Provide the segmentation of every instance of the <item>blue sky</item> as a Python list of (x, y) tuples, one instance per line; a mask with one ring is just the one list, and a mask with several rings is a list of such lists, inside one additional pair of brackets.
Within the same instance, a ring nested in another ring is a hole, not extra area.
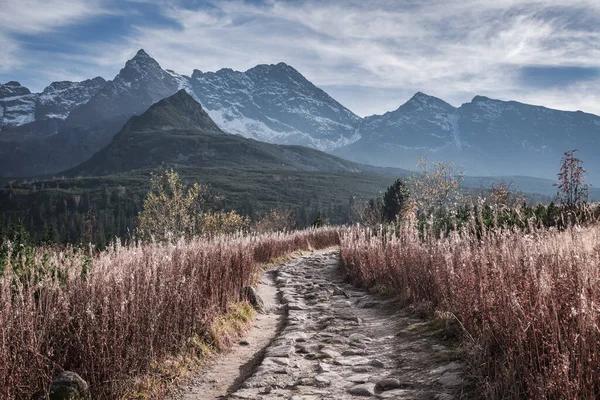
[(418, 91), (439, 97), (455, 105), (469, 101), (476, 95), (543, 105), (555, 108), (600, 113), (600, 4), (597, 0), (545, 1), (523, 0), (382, 0), (378, 1), (338, 0), (247, 1), (159, 0), (0, 0), (0, 83), (16, 79), (33, 91), (40, 91), (53, 80), (80, 80), (100, 75), (109, 80), (142, 47), (164, 67), (189, 75), (194, 68), (210, 72), (224, 67), (245, 70), (257, 64), (285, 62), (295, 67), (309, 79), (359, 115), (379, 114), (395, 109)]

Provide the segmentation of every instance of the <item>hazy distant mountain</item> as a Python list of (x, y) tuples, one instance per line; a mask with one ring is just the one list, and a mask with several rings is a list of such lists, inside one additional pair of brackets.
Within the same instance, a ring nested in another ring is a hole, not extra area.
[(318, 171), (370, 172), (375, 171), (384, 174), (385, 170), (357, 164), (307, 147), (269, 144), (227, 133), (221, 130), (204, 110), (200, 104), (183, 89), (175, 94), (154, 104), (142, 115), (132, 117), (112, 140), (108, 146), (97, 153), (89, 160), (65, 173), (70, 176), (81, 175), (101, 175), (159, 167), (165, 165), (183, 165), (199, 167), (223, 167)]
[(364, 118), (358, 129), (361, 139), (354, 143), (335, 150), (335, 154), (360, 162), (408, 168), (414, 167), (419, 156), (428, 154), (429, 159), (451, 161), (464, 166), (469, 175), (526, 175), (553, 178), (558, 170), (562, 154), (569, 149), (578, 148), (592, 179), (600, 180), (600, 176), (593, 177), (594, 173), (600, 174), (600, 159), (596, 156), (600, 148), (600, 117), (582, 112), (566, 112), (510, 101), (506, 102), (477, 96), (470, 102), (456, 108), (434, 97), (418, 93), (395, 111)]

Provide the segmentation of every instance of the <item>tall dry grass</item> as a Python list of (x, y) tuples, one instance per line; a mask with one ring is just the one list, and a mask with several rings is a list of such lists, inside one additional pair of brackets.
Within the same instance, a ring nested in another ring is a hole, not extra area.
[(553, 229), (534, 229), (528, 234), (519, 231), (485, 230), (479, 239), (473, 229), (455, 232), (442, 239), (419, 239), (412, 229), (406, 228), (395, 233), (374, 233), (367, 229), (356, 228), (341, 233), (341, 263), (353, 280), (366, 286), (384, 285), (394, 289), (406, 303), (424, 303), (429, 309), (453, 314), (463, 327), (474, 354), (474, 370), (479, 372), (481, 389), (485, 398), (506, 399), (510, 398), (593, 399), (600, 397), (600, 225), (577, 227), (560, 232)]
[[(72, 250), (39, 249), (27, 260), (12, 260), (5, 268), (4, 274), (0, 279), (0, 399), (28, 399), (43, 393), (54, 376), (63, 369), (75, 371), (89, 382), (94, 399), (115, 399), (124, 393), (133, 378), (149, 371), (153, 363), (177, 352), (190, 340), (209, 340), (212, 321), (226, 313), (231, 302), (239, 301), (242, 287), (251, 283), (258, 273), (260, 263), (296, 250), (330, 246), (340, 242), (336, 229), (320, 229), (281, 234), (240, 237), (222, 237), (209, 240), (196, 240), (171, 244), (150, 244), (108, 251), (92, 258)], [(23, 273), (25, 264), (36, 273)]]

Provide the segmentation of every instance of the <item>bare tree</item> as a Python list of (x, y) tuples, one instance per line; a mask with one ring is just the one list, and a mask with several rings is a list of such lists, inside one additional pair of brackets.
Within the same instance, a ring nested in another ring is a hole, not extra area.
[(558, 189), (557, 197), (562, 203), (568, 207), (576, 207), (587, 201), (590, 184), (584, 183), (587, 176), (587, 171), (582, 165), (582, 160), (574, 155), (577, 149), (573, 149), (565, 152), (561, 161), (561, 168), (558, 174), (558, 182), (554, 184)]

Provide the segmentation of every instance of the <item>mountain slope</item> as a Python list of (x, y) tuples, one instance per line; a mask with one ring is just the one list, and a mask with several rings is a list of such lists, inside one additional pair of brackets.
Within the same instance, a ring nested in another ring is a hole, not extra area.
[(15, 81), (11, 81), (4, 84), (0, 84), (0, 132), (4, 127), (17, 126), (35, 121), (35, 109), (36, 95), (31, 93), (30, 90), (20, 85), (20, 83)]
[(200, 104), (183, 89), (172, 96), (162, 100), (153, 105), (142, 115), (132, 117), (112, 140), (110, 144), (81, 165), (66, 172), (66, 175), (101, 175), (160, 167), (167, 165), (190, 166), (201, 167), (279, 169), (318, 171), (371, 172), (377, 169), (347, 161), (316, 150), (299, 146), (290, 146), (269, 144), (226, 133), (220, 129), (204, 110)]
[(65, 120), (74, 109), (86, 103), (98, 93), (106, 83), (104, 79), (100, 77), (94, 78), (79, 82), (61, 81), (52, 83), (39, 94), (36, 105), (35, 116), (35, 120), (41, 120), (53, 118), (61, 119)]
[(0, 84), (0, 131), (5, 131), (11, 128), (15, 131), (24, 133), (35, 132), (43, 136), (46, 133), (54, 133), (43, 130), (46, 125), (39, 122), (54, 119), (65, 120), (73, 109), (86, 103), (105, 85), (106, 81), (100, 77), (79, 82), (61, 81), (52, 83), (40, 93), (31, 93), (29, 89), (22, 86), (18, 82), (12, 81), (5, 84)]
[[(53, 173), (69, 168), (82, 162), (109, 143), (112, 138), (131, 116), (142, 113), (152, 104), (176, 92), (178, 88), (178, 82), (174, 77), (162, 69), (159, 64), (141, 49), (125, 66), (113, 80), (103, 84), (97, 80), (93, 82), (103, 86), (87, 102), (73, 109), (64, 121), (55, 119), (35, 122), (14, 128), (8, 132), (3, 132), (0, 138), (0, 172), (3, 176), (28, 176)], [(58, 86), (54, 91), (62, 89)], [(42, 135), (39, 131), (47, 132)]]
[(272, 143), (305, 145), (322, 150), (330, 150), (357, 140), (355, 130), (360, 118), (310, 82), (295, 69), (284, 63), (273, 65), (259, 65), (244, 72), (222, 69), (216, 72), (203, 72), (194, 70), (190, 83), (195, 96), (207, 110), (213, 119), (225, 130), (251, 138)]

